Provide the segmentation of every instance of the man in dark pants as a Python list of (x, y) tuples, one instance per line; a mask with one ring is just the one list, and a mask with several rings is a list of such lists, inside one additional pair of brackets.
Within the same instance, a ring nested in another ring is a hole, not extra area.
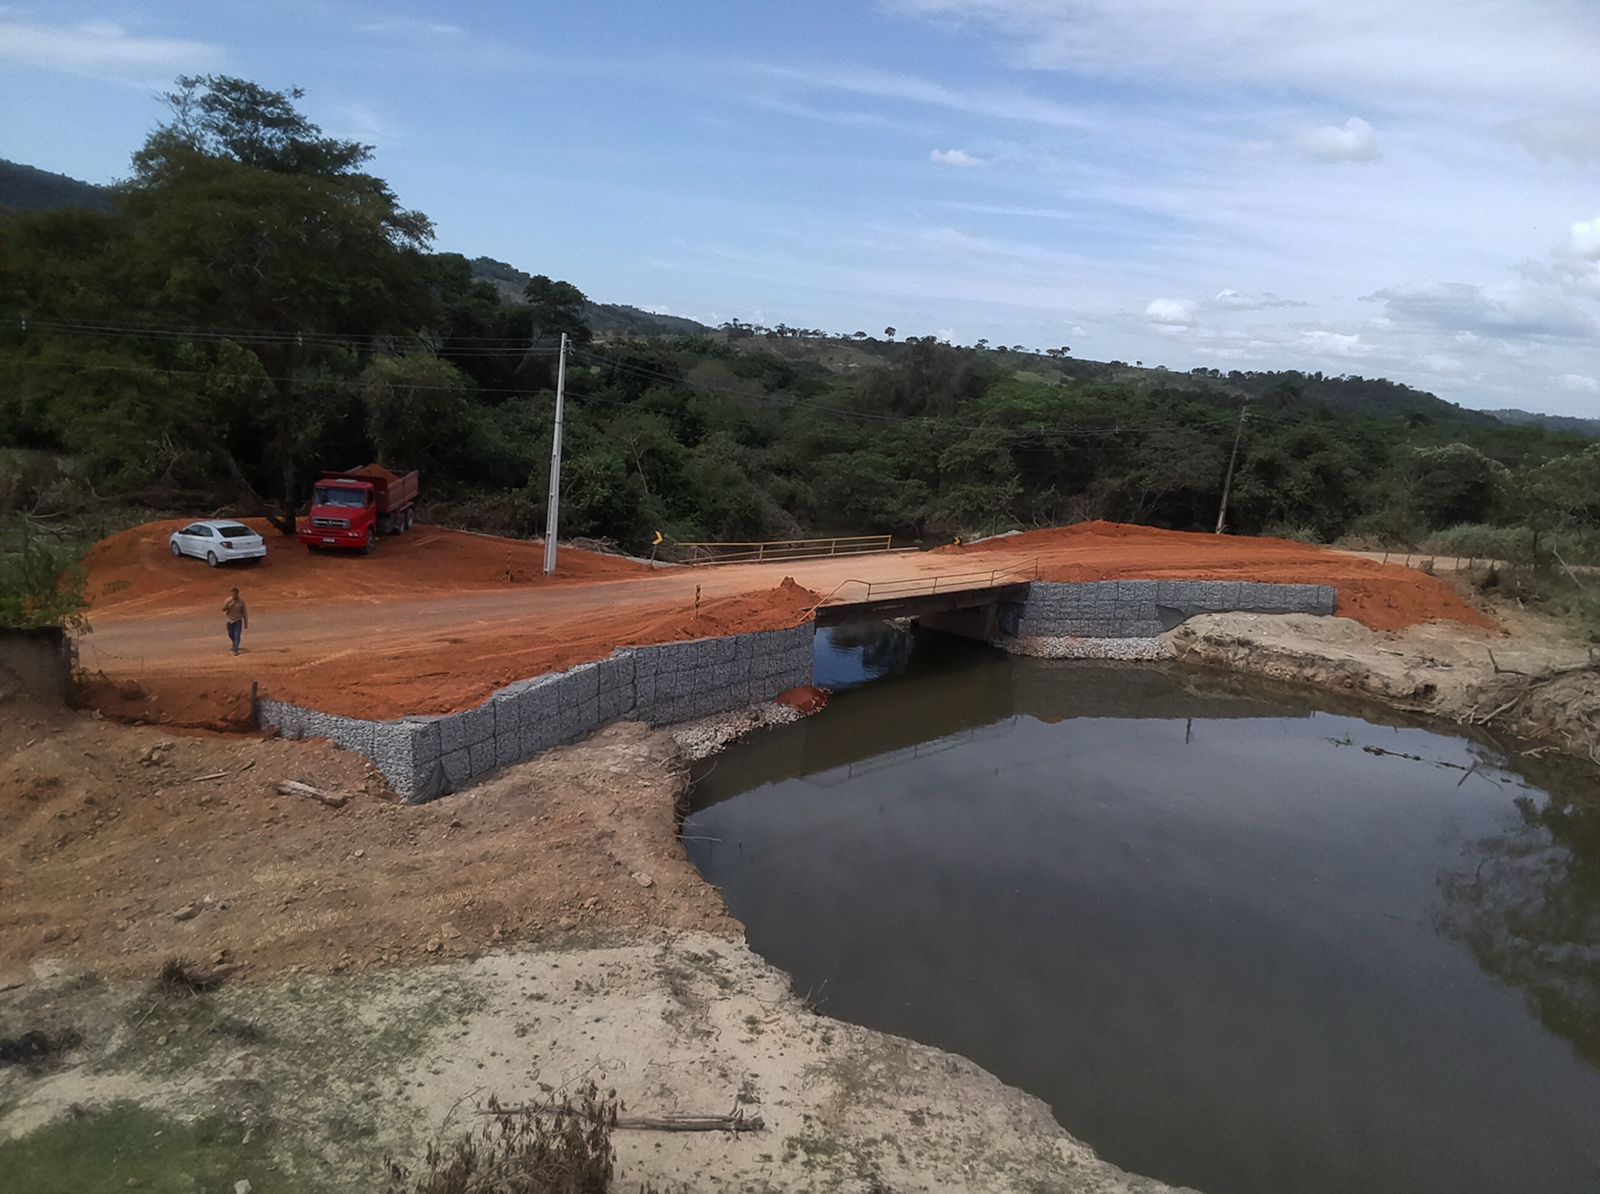
[(233, 588), (229, 599), (223, 608), (227, 623), (227, 629), (232, 649), (232, 654), (236, 656), (240, 653), (240, 645), (243, 630), (248, 627), (248, 615), (246, 606), (240, 595), (239, 588)]

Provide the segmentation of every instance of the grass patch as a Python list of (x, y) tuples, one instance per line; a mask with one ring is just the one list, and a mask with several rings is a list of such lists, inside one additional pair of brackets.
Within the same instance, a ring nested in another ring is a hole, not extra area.
[(131, 1189), (174, 1194), (233, 1189), (235, 1181), (249, 1180), (254, 1194), (300, 1194), (308, 1189), (302, 1178), (291, 1178), (276, 1169), (258, 1131), (247, 1140), (247, 1127), (213, 1118), (185, 1122), (126, 1104), (116, 1104), (103, 1110), (59, 1120), (21, 1138), (0, 1143), (0, 1169), (6, 1188), (32, 1194), (126, 1194)]

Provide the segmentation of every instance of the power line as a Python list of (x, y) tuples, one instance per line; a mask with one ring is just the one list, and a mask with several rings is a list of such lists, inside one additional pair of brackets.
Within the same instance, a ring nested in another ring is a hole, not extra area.
[[(881, 413), (826, 403), (798, 395), (766, 392), (752, 393), (708, 385), (588, 349), (571, 349), (571, 354), (593, 365), (663, 382), (696, 393), (739, 401), (763, 403), (887, 427), (919, 424), (942, 431), (1000, 433), (1017, 440), (1038, 440), (1120, 436), (1131, 433), (1208, 430), (1233, 424), (1233, 413), (1219, 414), (1215, 419), (1193, 419), (1178, 423), (1154, 424), (1127, 421), (1099, 427), (1061, 426), (1020, 427), (994, 422), (973, 423), (940, 416)], [(67, 335), (107, 336), (116, 335), (172, 342), (195, 339), (236, 342), (235, 336), (214, 329), (169, 327), (154, 328), (120, 324), (29, 320), (25, 324), (29, 332), (42, 330)], [(120, 372), (134, 374), (202, 377), (217, 380), (276, 382), (301, 379), (314, 385), (359, 388), (360, 379), (325, 377), (291, 379), (256, 373), (225, 373), (214, 370), (51, 361), (37, 359), (13, 361), (20, 365)], [(472, 385), (472, 391), (482, 395), (529, 396), (530, 388)], [(588, 403), (619, 407), (636, 405), (634, 400), (585, 396)], [(358, 346), (346, 339), (320, 337), (322, 344), (354, 349)], [(421, 391), (454, 391), (458, 386), (419, 384), (409, 387)], [(513, 354), (524, 358), (530, 351), (523, 341)], [(445, 361), (458, 354), (447, 347), (442, 353), (433, 349)], [(283, 336), (274, 343), (299, 343), (297, 337)], [(398, 337), (373, 337), (378, 340), (403, 339)]]

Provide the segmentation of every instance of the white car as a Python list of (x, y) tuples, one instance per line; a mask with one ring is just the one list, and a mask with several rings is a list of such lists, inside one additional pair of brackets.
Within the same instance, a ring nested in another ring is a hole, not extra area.
[(260, 535), (241, 523), (225, 520), (209, 520), (192, 523), (172, 533), (169, 540), (170, 550), (175, 557), (191, 556), (205, 560), (213, 569), (225, 563), (263, 559), (267, 552), (265, 541)]

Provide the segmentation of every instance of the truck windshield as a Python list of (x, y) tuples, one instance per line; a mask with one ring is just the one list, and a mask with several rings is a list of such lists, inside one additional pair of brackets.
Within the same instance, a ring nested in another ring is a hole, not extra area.
[(365, 491), (330, 487), (317, 487), (315, 491), (314, 505), (329, 507), (362, 508), (366, 505)]

